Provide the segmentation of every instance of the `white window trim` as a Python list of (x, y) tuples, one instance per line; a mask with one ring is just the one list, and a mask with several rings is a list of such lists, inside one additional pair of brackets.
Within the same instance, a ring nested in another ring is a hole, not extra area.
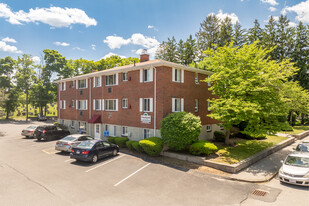
[[(128, 133), (128, 127), (126, 126), (122, 126), (122, 136), (128, 136), (129, 131)], [(125, 127), (126, 129), (125, 128), (126, 132), (127, 133), (123, 133), (124, 129)]]
[(106, 111), (118, 111), (118, 99), (104, 99), (104, 101), (105, 101), (103, 106), (104, 106), (108, 105), (106, 103), (106, 101), (115, 100), (115, 110), (111, 110), (106, 108), (103, 109)]
[[(78, 83), (76, 87), (76, 88), (80, 89), (84, 89), (88, 88), (88, 79), (82, 79), (78, 80), (77, 79), (77, 83)], [(79, 87), (79, 81), (83, 81), (82, 80), (85, 80), (85, 87)]]
[(71, 128), (75, 128), (75, 123), (72, 119), (71, 124)]
[[(123, 109), (127, 109), (128, 107), (128, 98), (123, 98), (121, 102), (122, 106)], [(123, 101), (126, 100), (126, 106), (123, 105)]]
[(61, 91), (66, 91), (66, 82), (62, 82), (61, 85)]
[(194, 100), (195, 108), (195, 112), (198, 112), (199, 110), (199, 100), (197, 99)]
[(197, 71), (195, 74), (195, 84), (198, 85), (199, 83), (199, 79)]
[[(128, 81), (128, 72), (123, 72), (122, 75), (122, 81)], [(126, 79), (124, 80), (123, 78), (125, 73), (126, 75)]]
[[(149, 138), (150, 137), (150, 129), (147, 128), (143, 128), (142, 133), (143, 140), (144, 139)], [(149, 132), (148, 133), (148, 137), (145, 137), (145, 133), (146, 135), (145, 130), (148, 130)]]
[[(101, 109), (102, 103), (101, 104), (101, 99), (94, 99), (93, 102), (93, 110), (98, 111), (102, 110)], [(98, 102), (98, 108), (96, 108), (96, 102)]]
[[(153, 98), (140, 98), (140, 112), (153, 112)], [(149, 110), (149, 111), (144, 110), (144, 101), (145, 99), (149, 99), (150, 100), (149, 105), (150, 103)]]
[(74, 108), (75, 106), (75, 100), (72, 100), (71, 104), (71, 108)]
[[(140, 72), (140, 82), (142, 83), (153, 82), (153, 68), (148, 68), (146, 69), (141, 69)], [(149, 70), (149, 80), (145, 81), (144, 78), (144, 72), (145, 70)]]
[[(183, 112), (184, 110), (184, 98), (172, 98), (172, 112)], [(180, 99), (180, 111), (176, 111), (175, 108), (175, 101), (176, 99)]]
[[(102, 80), (101, 76), (98, 77), (94, 77), (93, 80), (93, 86), (94, 88), (99, 87), (103, 86), (102, 85)], [(101, 81), (100, 82), (98, 86), (97, 84), (96, 78), (97, 78)]]
[(212, 126), (210, 125), (206, 125), (206, 130), (207, 132), (211, 132), (212, 130)]
[(66, 110), (66, 101), (64, 100), (60, 100), (60, 109), (64, 110), (65, 108)]
[[(114, 74), (108, 75), (105, 76), (105, 86), (113, 86), (118, 85), (118, 73)], [(108, 76), (112, 76), (115, 75), (115, 84), (107, 84), (107, 81), (106, 81), (108, 77)]]
[[(185, 70), (181, 69), (172, 68), (172, 81), (175, 82), (180, 83), (184, 83), (184, 71)], [(180, 72), (180, 80), (177, 80), (176, 82), (175, 75), (176, 70)]]
[[(77, 104), (76, 109), (79, 110), (84, 111), (88, 110), (88, 100), (77, 100), (76, 99), (77, 103), (76, 106)], [(85, 101), (85, 108), (83, 109), (78, 108), (78, 103), (81, 101)]]

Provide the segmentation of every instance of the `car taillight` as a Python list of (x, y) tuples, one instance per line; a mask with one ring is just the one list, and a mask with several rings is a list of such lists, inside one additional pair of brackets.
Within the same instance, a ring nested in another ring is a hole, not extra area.
[(66, 143), (63, 145), (68, 146), (72, 145), (72, 143)]
[(24, 132), (24, 130), (21, 131)]
[(71, 153), (74, 153), (74, 151), (75, 150), (71, 149)]
[(46, 130), (43, 130), (43, 133), (46, 133)]
[(29, 133), (33, 133), (35, 131), (28, 131)]
[(57, 145), (60, 143), (57, 141), (56, 144)]
[(82, 154), (89, 154), (89, 151), (83, 151)]

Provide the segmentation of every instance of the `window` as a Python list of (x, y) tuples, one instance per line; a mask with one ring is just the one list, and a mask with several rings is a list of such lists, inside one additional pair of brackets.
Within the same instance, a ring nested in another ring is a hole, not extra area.
[(71, 128), (74, 128), (75, 124), (74, 121), (71, 121)]
[(127, 98), (123, 98), (122, 101), (122, 108), (126, 109), (127, 107), (128, 109), (128, 99)]
[(208, 107), (208, 111), (212, 111), (210, 109), (211, 105), (212, 104), (208, 101), (207, 100)]
[(96, 125), (95, 126), (96, 133), (100, 133), (100, 125), (98, 124)]
[(105, 125), (105, 131), (109, 131), (109, 125)]
[(73, 99), (71, 102), (71, 107), (74, 108), (76, 106), (74, 105), (75, 101)]
[(113, 126), (113, 136), (116, 136), (116, 126)]
[(61, 84), (61, 91), (65, 91), (66, 89), (66, 84), (67, 83), (63, 82)]
[(77, 109), (80, 110), (87, 110), (88, 106), (87, 107), (88, 101), (86, 100), (77, 100)]
[(143, 139), (151, 137), (150, 136), (150, 130), (148, 129), (143, 129)]
[(220, 130), (224, 130), (224, 128), (221, 124), (219, 127), (220, 127)]
[(101, 100), (93, 100), (93, 109), (96, 110), (101, 110)]
[(128, 81), (128, 72), (124, 72), (123, 74), (122, 72), (122, 81)]
[(206, 131), (209, 132), (213, 131), (212, 130), (212, 126), (211, 125), (207, 125), (206, 127)]
[(209, 80), (209, 75), (208, 77), (208, 86), (211, 86), (211, 82)]
[(123, 126), (122, 129), (122, 136), (128, 136), (128, 127)]
[(118, 109), (118, 103), (117, 99), (107, 99), (109, 100), (105, 100), (105, 110), (108, 111), (117, 111)]
[(198, 112), (198, 99), (195, 99), (195, 112)]
[(101, 77), (95, 77), (94, 80), (94, 87), (101, 87)]
[(198, 73), (195, 73), (195, 84), (199, 84), (198, 75)]
[(117, 75), (115, 74), (111, 75), (106, 76), (106, 85), (105, 83), (106, 86), (117, 85)]
[(173, 68), (172, 71), (172, 81), (175, 82), (179, 82), (184, 83), (184, 70), (181, 69), (177, 69)]
[(149, 82), (153, 81), (153, 69), (151, 68), (149, 69), (141, 69), (140, 72), (140, 82)]
[(153, 98), (140, 98), (140, 112), (153, 112)]
[(78, 80), (78, 88), (83, 89), (83, 88), (87, 88), (87, 83), (86, 79), (81, 79), (83, 80)]
[(73, 89), (74, 87), (75, 89), (75, 81), (72, 81), (72, 85), (71, 83)]
[(184, 99), (182, 98), (172, 98), (172, 112), (180, 112), (184, 111)]
[(65, 109), (66, 105), (66, 101), (64, 100), (60, 100), (60, 109)]

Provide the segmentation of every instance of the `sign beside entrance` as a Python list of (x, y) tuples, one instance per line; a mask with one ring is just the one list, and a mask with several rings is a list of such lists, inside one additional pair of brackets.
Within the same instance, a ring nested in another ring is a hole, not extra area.
[(145, 112), (142, 116), (141, 114), (141, 122), (145, 124), (150, 124), (151, 122), (151, 116), (146, 113)]

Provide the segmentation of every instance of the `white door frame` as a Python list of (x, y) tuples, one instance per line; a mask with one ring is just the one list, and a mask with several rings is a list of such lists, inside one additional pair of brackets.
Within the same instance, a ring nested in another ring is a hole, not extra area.
[[(97, 139), (101, 139), (101, 124), (94, 124), (94, 138)], [(99, 133), (97, 133), (97, 126), (99, 126)]]

